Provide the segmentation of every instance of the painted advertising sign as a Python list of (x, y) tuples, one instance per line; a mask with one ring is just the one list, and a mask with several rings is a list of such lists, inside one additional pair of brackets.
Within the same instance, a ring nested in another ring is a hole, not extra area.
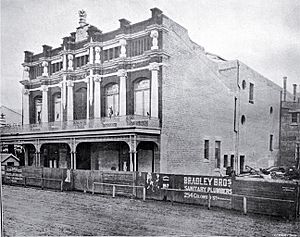
[(21, 183), (23, 182), (22, 169), (23, 168), (11, 166), (7, 166), (5, 170), (5, 181), (9, 183)]
[(232, 194), (232, 190), (231, 186), (232, 182), (231, 178), (227, 177), (223, 177), (201, 176), (183, 176), (183, 180), (184, 190), (186, 190), (186, 192), (184, 192), (184, 198), (187, 199), (207, 199), (208, 197), (208, 193), (210, 193), (212, 199), (215, 200), (226, 200), (230, 201), (232, 199), (228, 196)]

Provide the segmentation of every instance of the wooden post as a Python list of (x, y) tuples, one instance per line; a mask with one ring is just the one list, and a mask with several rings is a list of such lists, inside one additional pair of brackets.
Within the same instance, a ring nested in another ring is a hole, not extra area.
[(172, 194), (171, 197), (172, 195), (171, 201), (172, 206), (174, 203), (174, 190), (172, 190), (171, 193)]
[(41, 188), (44, 189), (44, 180), (42, 176), (41, 181)]
[(94, 194), (94, 191), (95, 185), (93, 181), (92, 188), (92, 194)]
[(24, 187), (26, 187), (26, 177), (24, 175)]
[(136, 187), (136, 178), (137, 180), (136, 176), (137, 176), (136, 172), (134, 172), (132, 173), (133, 177), (133, 196), (136, 197), (137, 197), (137, 191), (135, 185)]
[(143, 201), (147, 200), (146, 199), (146, 189), (147, 188), (143, 187)]
[(247, 212), (247, 199), (244, 195), (243, 200), (243, 212), (246, 216)]
[(65, 170), (61, 169), (61, 193), (63, 190), (64, 176), (64, 171)]
[(88, 193), (88, 185), (89, 185), (88, 181), (88, 177), (86, 177), (86, 190)]
[(115, 195), (115, 190), (116, 192), (115, 188), (116, 190), (115, 185), (113, 185), (113, 191), (112, 196), (114, 199)]
[(208, 209), (212, 208), (211, 207), (211, 195), (212, 194), (208, 193)]
[(300, 200), (300, 185), (297, 181), (296, 186), (297, 184), (297, 190), (295, 204), (295, 213), (296, 211), (295, 215), (295, 219), (298, 220), (300, 215), (300, 202), (299, 204)]

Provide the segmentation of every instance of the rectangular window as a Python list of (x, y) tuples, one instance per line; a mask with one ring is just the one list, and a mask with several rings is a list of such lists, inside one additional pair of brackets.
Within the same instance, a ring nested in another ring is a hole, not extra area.
[(231, 155), (230, 162), (230, 166), (233, 170), (234, 168), (234, 155)]
[(208, 161), (209, 157), (209, 140), (205, 140), (204, 143), (204, 159), (207, 159)]
[(241, 155), (240, 158), (240, 173), (243, 173), (244, 172), (245, 160), (245, 156)]
[(295, 157), (296, 163), (296, 168), (300, 169), (298, 168), (300, 168), (300, 163), (299, 165), (300, 161), (300, 143), (296, 143)]
[(292, 123), (297, 123), (298, 122), (297, 119), (297, 113), (292, 113)]
[(272, 151), (273, 151), (273, 135), (270, 135), (269, 142), (269, 150)]
[(7, 162), (7, 166), (14, 166), (14, 162)]
[(254, 103), (254, 84), (252, 83), (250, 83), (249, 92), (249, 103)]
[(223, 167), (226, 168), (228, 167), (228, 155), (224, 155), (224, 160)]
[(237, 99), (235, 96), (234, 101), (234, 132), (237, 132), (236, 127), (236, 120), (237, 106)]
[(221, 146), (221, 142), (219, 141), (215, 141), (215, 168), (220, 168), (220, 160)]

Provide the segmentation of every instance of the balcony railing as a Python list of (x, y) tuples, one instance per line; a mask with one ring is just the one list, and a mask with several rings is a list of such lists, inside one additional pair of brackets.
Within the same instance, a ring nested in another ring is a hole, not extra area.
[(60, 121), (56, 122), (52, 122), (35, 124), (31, 124), (10, 126), (5, 126), (0, 128), (0, 133), (5, 134), (31, 132), (39, 132), (67, 130), (89, 129), (114, 128), (138, 127), (143, 127), (158, 128), (160, 127), (159, 118), (149, 118), (144, 116), (132, 115), (127, 116), (120, 116), (108, 118), (106, 116), (105, 118), (77, 120), (60, 122)]

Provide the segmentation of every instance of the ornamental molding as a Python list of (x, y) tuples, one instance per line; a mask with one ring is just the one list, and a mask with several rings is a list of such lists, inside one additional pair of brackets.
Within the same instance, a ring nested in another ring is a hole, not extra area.
[(150, 63), (149, 66), (149, 70), (151, 71), (155, 70), (158, 71), (159, 70), (159, 66), (160, 64), (156, 62), (152, 62), (154, 63)]
[(73, 87), (74, 86), (74, 82), (72, 80), (68, 80), (66, 81), (67, 83), (68, 88), (69, 87)]
[(30, 93), (31, 92), (27, 89), (23, 89), (23, 94), (25, 95), (29, 95)]
[(101, 82), (102, 78), (100, 75), (95, 75), (93, 76), (94, 82)]
[(41, 88), (43, 92), (47, 92), (48, 90), (48, 86), (46, 85), (42, 85)]
[(126, 77), (127, 75), (127, 73), (125, 69), (121, 69), (117, 71), (117, 76), (120, 77)]

